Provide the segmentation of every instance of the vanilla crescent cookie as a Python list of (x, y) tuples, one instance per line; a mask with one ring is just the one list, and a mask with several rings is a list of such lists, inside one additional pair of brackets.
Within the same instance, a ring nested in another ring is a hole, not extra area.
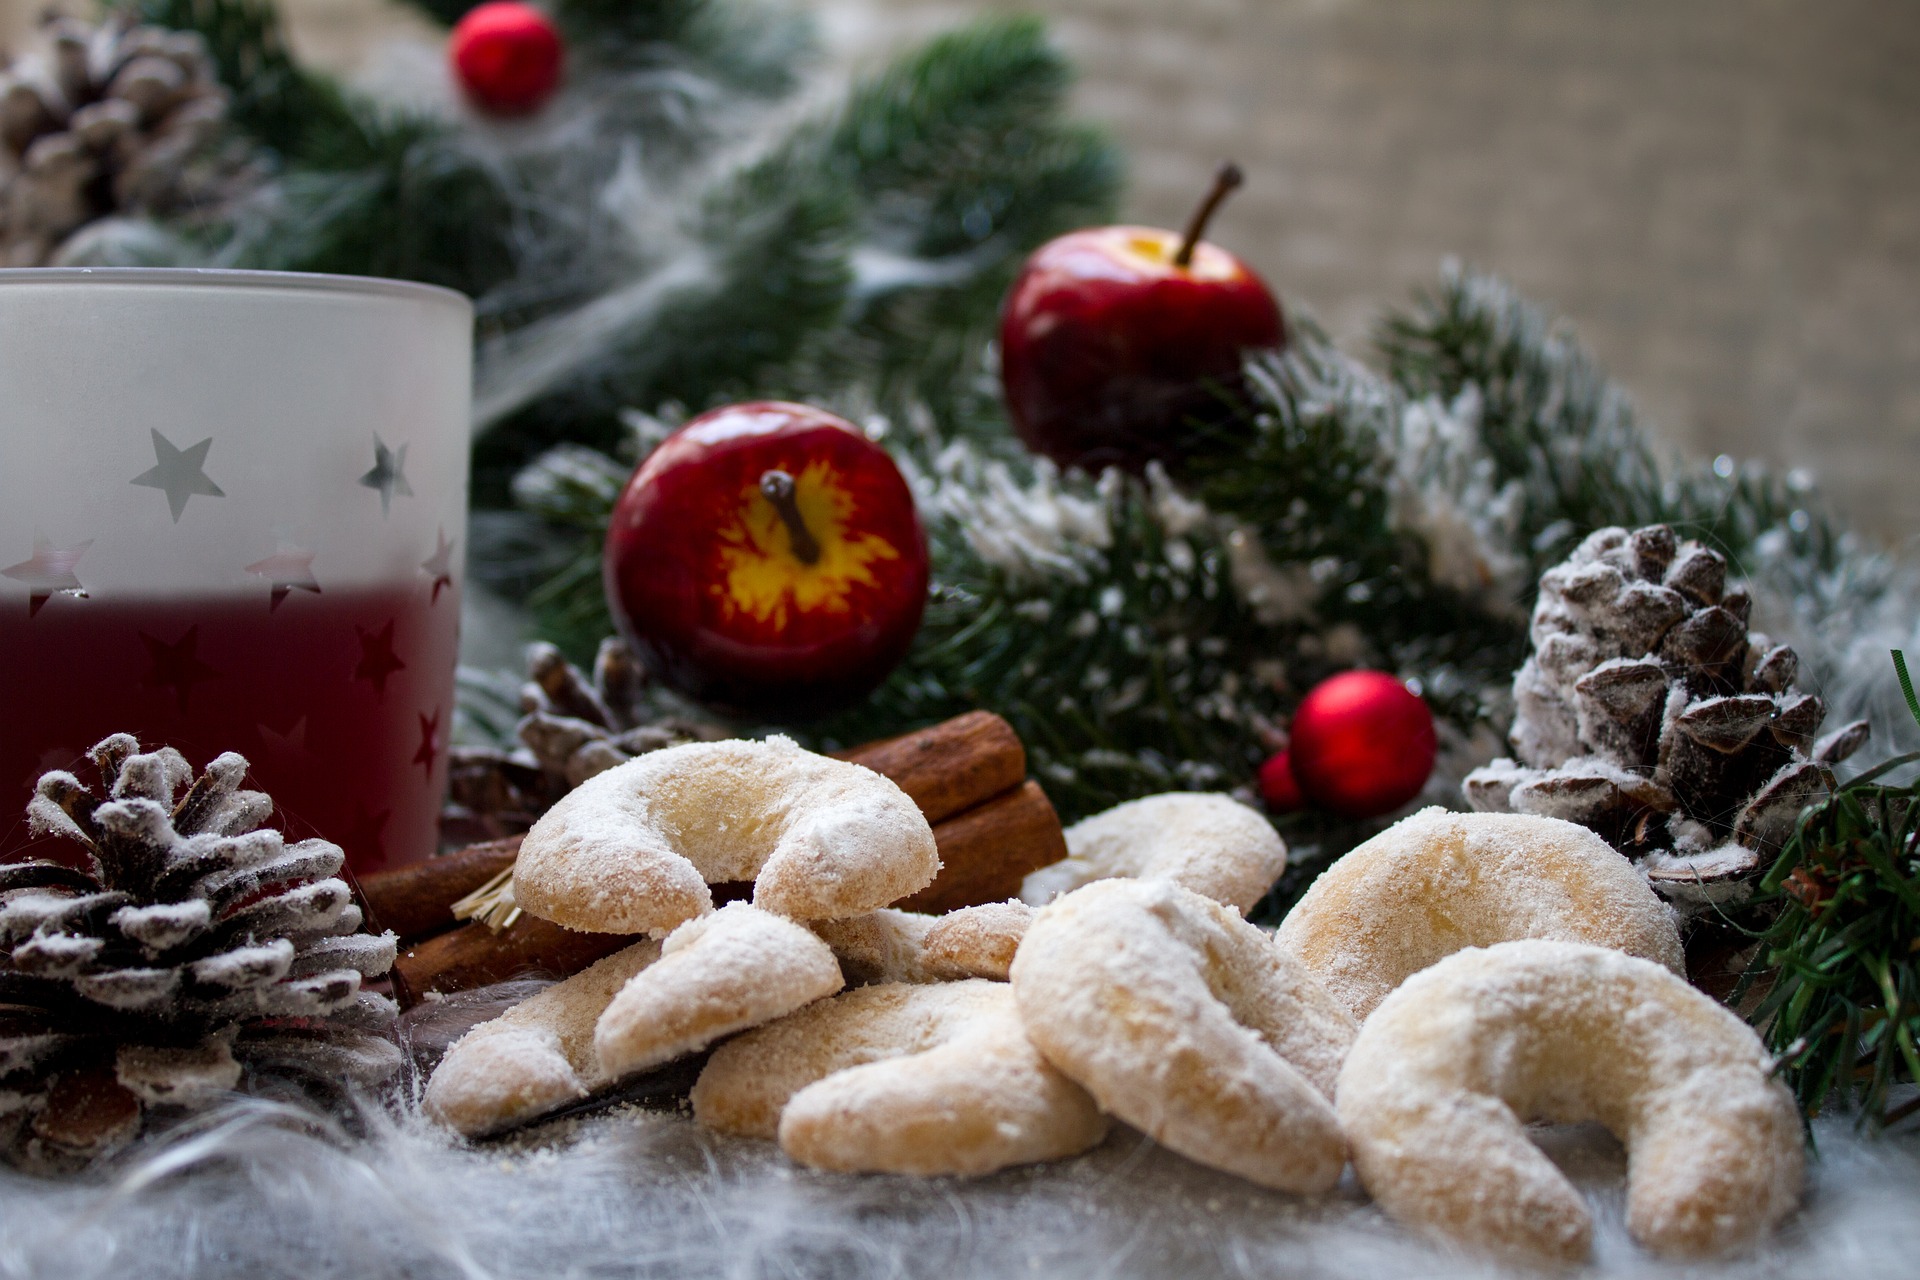
[(679, 926), (662, 942), (658, 962), (633, 974), (601, 1012), (593, 1032), (593, 1049), (602, 1074), (613, 1079), (695, 1052), (725, 1036), (773, 1020), (840, 990), (843, 978), (829, 947), (805, 927), (744, 902), (737, 902)]
[(427, 1115), (467, 1136), (479, 1136), (516, 1125), (584, 1098), (608, 1082), (592, 1049), (595, 1023), (617, 993), (632, 977), (659, 959), (661, 943), (645, 939), (519, 1003), (500, 1016), (474, 1027), (450, 1048), (429, 1079), (422, 1102)]
[(1545, 938), (1611, 947), (1684, 974), (1684, 956), (1672, 914), (1620, 853), (1585, 827), (1557, 819), (1510, 814), (1455, 813), (1432, 807), (1411, 815), (1348, 852), (1319, 876), (1283, 921), (1277, 935), (1280, 946), (1304, 962), (1357, 1019), (1364, 1019), (1404, 979), (1459, 949), (1527, 938)]
[(514, 899), (527, 911), (565, 927), (595, 932), (659, 934), (713, 909), (708, 883), (754, 880), (754, 905), (797, 920), (832, 918), (873, 911), (931, 884), (940, 867), (930, 826), (916, 805), (893, 782), (868, 768), (805, 751), (783, 736), (757, 742), (740, 740), (680, 745), (644, 755), (596, 775), (572, 791), (534, 824), (521, 845), (513, 876)]
[(1627, 1224), (1635, 1239), (1659, 1254), (1697, 1258), (1753, 1243), (1793, 1209), (1801, 1192), (1804, 1158), (1800, 1116), (1757, 1035), (1738, 1016), (1658, 965), (1607, 948), (1532, 939), (1459, 952), (1407, 980), (1367, 1019), (1339, 1077), (1338, 1107), (1361, 1182), (1392, 1216), (1455, 1240), (1543, 1260), (1578, 1262), (1590, 1253), (1591, 1220), (1578, 1192), (1527, 1136), (1524, 1123), (1598, 1121), (1623, 1141), (1629, 1158)]
[(1065, 1158), (1095, 1146), (1109, 1126), (1090, 1096), (1044, 1061), (1027, 1037), (1011, 991), (1005, 984), (977, 979), (931, 985), (886, 983), (847, 992), (728, 1042), (713, 1054), (691, 1093), (695, 1119), (712, 1129), (741, 1136), (776, 1137), (790, 1158), (812, 1167), (845, 1172), (980, 1175), (1013, 1165)]
[(849, 983), (910, 982), (945, 982), (977, 977), (1005, 981), (1014, 954), (1035, 912), (1019, 900), (963, 908), (938, 916), (888, 909), (839, 920), (811, 922), (810, 927), (831, 947)]
[(1050, 1062), (1089, 1091), (1103, 1108), (1188, 1158), (1279, 1190), (1323, 1192), (1335, 1185), (1345, 1164), (1345, 1145), (1330, 1101), (1341, 1061), (1356, 1032), (1354, 1021), (1301, 964), (1274, 946), (1270, 936), (1219, 902), (1163, 881), (1114, 879), (1096, 882), (1056, 900), (1038, 913), (1014, 957), (1010, 981), (1030, 1037)]
[(1021, 899), (1040, 907), (1062, 894), (1098, 880), (1120, 877), (1167, 880), (1237, 909), (1243, 916), (1265, 895), (1286, 868), (1287, 848), (1267, 819), (1225, 794), (1177, 792), (1151, 796), (1128, 802), (1078, 822), (1064, 831), (1069, 857), (1030, 873), (1022, 884)]

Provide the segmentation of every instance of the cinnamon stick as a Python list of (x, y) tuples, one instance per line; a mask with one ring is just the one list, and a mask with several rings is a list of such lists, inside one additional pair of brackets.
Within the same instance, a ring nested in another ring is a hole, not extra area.
[(360, 893), (372, 927), (393, 931), (403, 942), (441, 932), (460, 924), (451, 911), (452, 904), (480, 887), (513, 864), (523, 837), (515, 837), (478, 844), (414, 865), (367, 875), (359, 880)]
[(411, 1004), (431, 992), (451, 993), (527, 975), (567, 977), (636, 940), (626, 935), (577, 932), (524, 913), (512, 925), (496, 933), (483, 923), (472, 923), (429, 938), (400, 953), (393, 966), (397, 991), (404, 1003)]
[(943, 868), (932, 884), (895, 905), (903, 909), (940, 915), (962, 907), (1002, 901), (1017, 894), (1027, 873), (1067, 857), (1067, 850), (1058, 816), (1042, 787), (1029, 781), (933, 826)]
[[(520, 977), (568, 977), (636, 940), (634, 936), (573, 931), (523, 912), (512, 925), (496, 932), (482, 922), (472, 922), (421, 940), (401, 951), (394, 963), (395, 997), (408, 1008), (430, 993), (447, 994)], [(752, 882), (722, 882), (710, 886), (715, 905), (752, 898)]]
[(893, 780), (921, 809), (930, 823), (938, 823), (1019, 785), (1026, 777), (1026, 753), (1018, 735), (1006, 720), (990, 712), (974, 711), (913, 732), (837, 753), (835, 757), (863, 765)]

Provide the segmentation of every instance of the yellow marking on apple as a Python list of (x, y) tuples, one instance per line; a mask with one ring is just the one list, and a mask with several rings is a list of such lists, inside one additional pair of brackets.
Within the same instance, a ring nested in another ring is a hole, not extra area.
[(872, 533), (849, 533), (858, 502), (825, 461), (807, 464), (794, 478), (793, 502), (821, 548), (817, 561), (809, 566), (793, 550), (791, 534), (777, 509), (755, 482), (742, 488), (734, 519), (719, 532), (722, 579), (710, 588), (730, 615), (742, 612), (765, 626), (785, 627), (790, 610), (849, 612), (854, 589), (880, 586), (870, 566), (901, 557), (889, 541)]

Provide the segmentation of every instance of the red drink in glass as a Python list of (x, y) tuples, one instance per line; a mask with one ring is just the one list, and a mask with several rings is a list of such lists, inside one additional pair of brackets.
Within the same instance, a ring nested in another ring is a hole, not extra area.
[[(223, 751), (238, 751), (252, 763), (252, 785), (274, 796), (277, 822), (294, 838), (318, 835), (343, 846), (360, 874), (431, 853), (446, 774), (446, 747), (453, 712), (446, 677), (457, 656), (458, 600), (455, 591), (423, 581), (389, 588), (292, 593), (272, 607), (264, 588), (252, 596), (153, 601), (51, 599), (31, 618), (26, 608), (0, 610), (0, 663), (15, 676), (0, 686), (0, 724), (11, 728), (0, 742), (0, 812), (22, 815), (36, 779), (45, 769), (78, 769), (89, 746), (113, 732), (133, 732), (146, 746), (173, 745), (197, 767)], [(22, 817), (0, 843), (0, 856), (15, 856), (27, 841)]]

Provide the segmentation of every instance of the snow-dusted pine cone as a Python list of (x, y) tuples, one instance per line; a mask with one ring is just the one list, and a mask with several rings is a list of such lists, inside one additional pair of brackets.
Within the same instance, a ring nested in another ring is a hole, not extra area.
[(267, 794), (240, 789), (248, 762), (232, 752), (214, 759), (200, 775), (171, 747), (144, 753), (131, 735), (115, 735), (88, 753), (100, 779), (96, 789), (64, 770), (43, 774), (27, 813), (33, 834), (70, 840), (74, 862), (34, 861), (0, 865), (0, 1020), (0, 1101), (15, 1155), (38, 1164), (99, 1155), (138, 1134), (149, 1108), (191, 1108), (239, 1085), (247, 1069), (300, 1074), (332, 1083), (384, 1079), (401, 1064), (397, 1047), (370, 1032), (391, 1022), (397, 1010), (385, 997), (361, 990), (363, 976), (386, 974), (395, 958), (395, 939), (361, 933), (362, 915), (341, 878), (342, 851), (322, 839), (286, 844), (279, 832), (261, 827), (273, 808)]
[(1796, 687), (1796, 652), (1748, 629), (1751, 599), (1741, 586), (1728, 584), (1725, 557), (1657, 525), (1634, 530), (1607, 528), (1590, 535), (1568, 560), (1544, 573), (1530, 629), (1534, 649), (1515, 679), (1516, 717), (1511, 739), (1518, 760), (1502, 759), (1471, 773), (1465, 781), (1466, 797), (1474, 809), (1554, 816), (1587, 825), (1644, 866), (1653, 885), (1683, 904), (1736, 896), (1791, 831), (1799, 812), (1825, 789), (1823, 768), (1852, 754), (1868, 736), (1864, 720), (1815, 741), (1826, 715), (1823, 700)]
[(88, 225), (116, 215), (141, 217), (199, 210), (232, 196), (243, 181), (243, 166), (212, 153), (226, 116), (227, 98), (203, 39), (196, 33), (170, 31), (114, 18), (98, 28), (58, 16), (44, 25), (45, 47), (20, 58), (0, 76), (0, 253), (7, 267), (61, 265), (75, 258)]
[(544, 811), (585, 780), (638, 755), (689, 741), (717, 740), (731, 735), (723, 726), (680, 717), (656, 718), (646, 699), (647, 675), (619, 637), (607, 637), (600, 645), (591, 680), (551, 643), (537, 642), (527, 649), (528, 679), (520, 689), (521, 719), (515, 729), (522, 747), (510, 753), (486, 748), (455, 748), (451, 767), (450, 800), (443, 818), (443, 832), (462, 839), (491, 839), (526, 830)]

